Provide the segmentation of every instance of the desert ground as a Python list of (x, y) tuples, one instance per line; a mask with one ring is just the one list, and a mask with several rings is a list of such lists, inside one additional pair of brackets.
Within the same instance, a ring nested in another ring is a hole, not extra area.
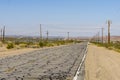
[(38, 49), (30, 48), (18, 49), (13, 49), (9, 50), (4, 47), (0, 47), (0, 58), (13, 56), (16, 55), (18, 55), (30, 52), (36, 50)]
[(112, 50), (108, 50), (108, 49), (102, 47), (98, 47), (92, 44), (91, 43), (88, 47), (88, 51), (85, 63), (85, 75), (86, 73), (85, 78), (85, 80), (120, 80), (120, 53), (116, 52)]

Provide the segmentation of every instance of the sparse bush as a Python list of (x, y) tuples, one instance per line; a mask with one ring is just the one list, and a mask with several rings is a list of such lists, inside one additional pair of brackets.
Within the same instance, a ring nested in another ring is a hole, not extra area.
[(39, 48), (39, 45), (30, 45), (32, 46), (28, 46), (31, 48)]
[(108, 47), (109, 50), (113, 50), (113, 47)]
[(60, 43), (59, 41), (60, 45), (65, 45), (67, 43), (64, 41), (60, 41)]
[(39, 46), (41, 47), (44, 47), (44, 42), (39, 42)]
[[(75, 42), (74, 40), (64, 41), (66, 40), (54, 40), (56, 41), (52, 40), (54, 41), (40, 41), (39, 44), (40, 47), (45, 47), (43, 46), (49, 47), (56, 46), (63, 45)], [(80, 41), (79, 41), (75, 43), (80, 43)]]
[(18, 45), (22, 48), (28, 47), (28, 45), (23, 43), (24, 44), (20, 44)]
[(0, 47), (2, 47), (2, 42), (0, 42)]
[(110, 50), (118, 49), (119, 51), (120, 47), (120, 42), (113, 42), (115, 43), (111, 42), (110, 44), (106, 43), (101, 44), (103, 43), (92, 42), (98, 46), (105, 47), (109, 49)]
[(7, 45), (7, 49), (11, 49), (14, 48), (14, 44), (12, 43), (8, 43)]
[(59, 46), (60, 44), (61, 43), (56, 43), (55, 41), (54, 46)]
[(72, 41), (75, 43), (81, 43), (83, 41)]
[(27, 45), (33, 45), (35, 43), (31, 42), (26, 42)]
[(120, 42), (118, 41), (112, 44), (115, 44), (113, 46), (118, 49), (120, 49)]
[(19, 41), (15, 41), (15, 45), (19, 45), (21, 43)]
[(48, 44), (45, 46), (50, 47), (54, 46), (54, 43), (46, 43)]

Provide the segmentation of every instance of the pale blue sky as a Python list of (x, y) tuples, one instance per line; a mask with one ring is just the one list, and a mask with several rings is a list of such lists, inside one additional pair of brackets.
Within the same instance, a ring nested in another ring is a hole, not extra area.
[(111, 24), (112, 30), (111, 28), (112, 35), (120, 35), (119, 30), (120, 32), (120, 27), (119, 29), (120, 23), (120, 0), (0, 0), (0, 28), (4, 25), (6, 26), (7, 30), (7, 35), (11, 34), (26, 35), (39, 35), (39, 25), (40, 23), (43, 24), (43, 33), (45, 36), (45, 33), (48, 29), (52, 36), (53, 35), (65, 35), (67, 31), (71, 32), (71, 35), (74, 36), (85, 36), (89, 35), (94, 36), (92, 35), (99, 31), (101, 30), (99, 29), (92, 29), (94, 26), (95, 28), (104, 27), (105, 29), (105, 34), (107, 31), (106, 19), (107, 21), (108, 19), (112, 20), (112, 26)]

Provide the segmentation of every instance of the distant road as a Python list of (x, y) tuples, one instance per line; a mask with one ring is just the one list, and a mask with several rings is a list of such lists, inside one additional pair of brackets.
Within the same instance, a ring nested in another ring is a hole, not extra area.
[[(65, 80), (67, 79), (72, 80), (74, 77), (78, 68), (79, 68), (80, 64), (82, 61), (87, 46), (87, 42), (85, 42), (78, 44), (74, 44), (70, 45), (57, 47), (53, 48), (49, 48), (41, 50), (37, 50), (32, 52), (29, 52), (25, 54), (17, 55), (11, 56), (13, 57), (8, 57), (0, 59), (0, 80)], [(84, 63), (82, 67), (83, 69), (84, 67)], [(84, 76), (85, 75), (81, 76), (84, 77)]]

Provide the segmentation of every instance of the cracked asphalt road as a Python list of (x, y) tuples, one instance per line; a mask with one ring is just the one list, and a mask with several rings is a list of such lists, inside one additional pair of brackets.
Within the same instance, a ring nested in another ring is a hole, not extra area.
[(72, 80), (82, 59), (82, 58), (84, 55), (87, 44), (85, 41), (84, 43), (76, 44), (74, 44), (63, 46), (52, 48), (45, 49), (41, 50), (38, 50), (31, 52), (19, 55), (15, 55), (11, 57), (0, 58), (0, 79), (3, 80), (65, 80), (67, 79)]

